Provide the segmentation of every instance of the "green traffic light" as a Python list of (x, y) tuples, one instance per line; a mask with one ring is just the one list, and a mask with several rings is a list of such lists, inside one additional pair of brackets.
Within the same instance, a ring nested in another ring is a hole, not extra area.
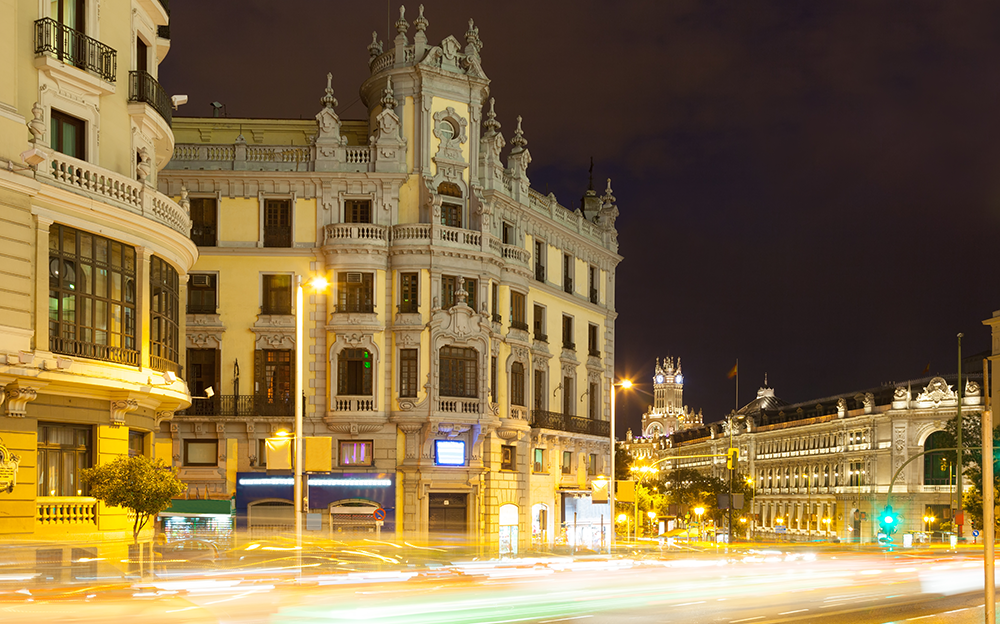
[(887, 524), (891, 524), (893, 523), (893, 519), (891, 516), (887, 516), (884, 518), (884, 522)]

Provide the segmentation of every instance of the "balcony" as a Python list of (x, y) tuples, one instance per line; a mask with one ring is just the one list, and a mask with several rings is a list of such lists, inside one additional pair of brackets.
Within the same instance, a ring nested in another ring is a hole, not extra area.
[(98, 507), (96, 498), (91, 497), (77, 496), (41, 496), (36, 498), (36, 523), (45, 527), (74, 528), (89, 530), (97, 530)]
[(370, 301), (363, 302), (350, 302), (337, 304), (333, 306), (332, 313), (336, 314), (341, 313), (374, 313), (374, 304)]
[(50, 335), (49, 348), (54, 353), (70, 355), (137, 367), (140, 365), (140, 354), (138, 350), (128, 349), (102, 344), (91, 343)]
[(162, 372), (170, 371), (177, 375), (181, 375), (181, 368), (179, 364), (168, 358), (155, 355), (150, 355), (150, 368)]
[(141, 102), (150, 105), (169, 126), (172, 124), (172, 102), (158, 82), (145, 70), (129, 71), (129, 102)]
[(547, 334), (537, 331), (534, 334), (534, 338), (536, 341), (548, 343), (548, 338)]
[(529, 328), (528, 324), (523, 321), (515, 320), (510, 322), (510, 326), (512, 329), (521, 330), (527, 332)]
[(278, 416), (282, 417), (294, 415), (294, 404), (290, 398), (285, 399), (268, 397), (264, 395), (216, 395), (208, 399), (198, 399), (192, 402), (191, 407), (177, 413), (189, 416)]
[(352, 397), (338, 396), (333, 399), (331, 406), (331, 412), (375, 412), (376, 410), (374, 397), (366, 396), (358, 396)]
[(593, 348), (589, 348), (588, 351), (589, 356), (597, 358), (600, 358), (601, 354), (600, 350), (598, 349)]
[(531, 410), (531, 427), (540, 428), (606, 437), (610, 435), (610, 425), (609, 421), (593, 420), (589, 418), (567, 415), (555, 412), (540, 410)]
[(563, 343), (563, 349), (570, 351), (575, 351), (576, 347), (575, 343), (564, 340)]
[(43, 18), (35, 21), (35, 56), (53, 58), (65, 64), (87, 71), (112, 84), (116, 81), (116, 51), (108, 46), (51, 18)]
[(389, 231), (387, 226), (374, 224), (339, 223), (325, 226), (324, 233), (324, 246), (337, 245), (359, 245), (370, 246), (374, 245), (382, 247), (387, 246), (389, 237)]

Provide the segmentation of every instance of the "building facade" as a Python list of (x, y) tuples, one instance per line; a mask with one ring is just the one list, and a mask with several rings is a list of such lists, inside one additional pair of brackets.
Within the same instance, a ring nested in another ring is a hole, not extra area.
[[(305, 435), (322, 439), (313, 450), (333, 461), (312, 484), (335, 483), (337, 494), (314, 492), (323, 530), (336, 530), (340, 510), (380, 506), (390, 513), (385, 522), (401, 535), (456, 533), (511, 548), (559, 539), (576, 512), (578, 534), (589, 539), (598, 513), (589, 504), (589, 479), (609, 472), (609, 389), (614, 364), (614, 274), (618, 263), (615, 200), (609, 183), (603, 196), (588, 190), (580, 210), (570, 210), (529, 187), (528, 169), (531, 158), (520, 118), (506, 148), (482, 67), (481, 40), (472, 21), (462, 43), (452, 35), (432, 46), (422, 11), (411, 27), (401, 12), (394, 41), (385, 47), (374, 36), (366, 57), (372, 75), (359, 88), (367, 113), (361, 120), (340, 119), (330, 75), (316, 117), (309, 121), (208, 118), (175, 120), (176, 156), (158, 180), (163, 192), (191, 203), (192, 237), (201, 252), (188, 289), (187, 374), (195, 405), (161, 427), (186, 482), (207, 496), (227, 496), (241, 485), (265, 484), (268, 439), (292, 428), (295, 349), (305, 349)], [(318, 276), (330, 281), (326, 292), (306, 292), (304, 345), (295, 345), (294, 276)], [(289, 522), (292, 501), (278, 490), (267, 490), (268, 512), (250, 502), (246, 521)], [(376, 482), (395, 489), (394, 508), (375, 501), (364, 489)]]
[[(873, 541), (878, 529), (877, 516), (889, 503), (902, 517), (901, 533), (940, 530), (944, 524), (952, 524), (957, 502), (955, 495), (954, 452), (919, 454), (946, 446), (941, 437), (948, 421), (955, 417), (958, 409), (957, 377), (953, 376), (928, 378), (794, 404), (783, 401), (766, 385), (759, 390), (756, 399), (718, 423), (681, 431), (666, 437), (632, 439), (624, 445), (643, 463), (660, 460), (660, 472), (689, 468), (724, 479), (729, 477), (726, 454), (731, 444), (739, 450), (737, 473), (753, 486), (752, 517), (747, 518), (755, 535), (773, 538), (862, 540)], [(962, 417), (977, 423), (983, 409), (981, 373), (963, 376)], [(964, 534), (970, 535), (967, 519)]]
[[(131, 524), (122, 508), (107, 508), (89, 496), (79, 471), (126, 454), (156, 455), (155, 431), (191, 401), (181, 374), (185, 320), (181, 312), (187, 273), (198, 254), (188, 235), (190, 224), (186, 208), (156, 189), (158, 174), (172, 155), (171, 102), (157, 82), (157, 67), (170, 48), (168, 12), (159, 0), (62, 0), (42, 3), (17, 0), (4, 3), (0, 34), (0, 168), (0, 216), (4, 241), (0, 272), (0, 534), (4, 539), (47, 540), (131, 537)], [(66, 547), (54, 546), (44, 551), (45, 562), (55, 567), (72, 555)]]
[(655, 365), (653, 378), (654, 402), (642, 416), (640, 437), (655, 439), (664, 436), (668, 436), (678, 431), (700, 426), (704, 423), (701, 411), (696, 413), (683, 403), (683, 391), (684, 377), (682, 372), (680, 358), (678, 357), (675, 364), (673, 358), (667, 357), (661, 362), (658, 357)]

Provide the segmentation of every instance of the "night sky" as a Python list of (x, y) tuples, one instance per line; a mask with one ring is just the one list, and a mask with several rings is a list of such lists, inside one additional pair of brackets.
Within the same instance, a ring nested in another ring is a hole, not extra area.
[[(931, 373), (953, 373), (957, 367), (956, 334), (964, 331), (963, 354), (989, 349), (989, 330), (980, 323), (1000, 307), (1000, 4), (984, 2), (733, 2), (729, 1), (595, 2), (427, 2), (428, 40), (434, 46), (450, 33), (462, 42), (472, 16), (483, 40), (483, 64), (508, 145), (519, 114), (534, 162), (527, 170), (534, 189), (555, 193), (563, 205), (575, 209), (587, 186), (589, 158), (594, 156), (594, 185), (601, 191), (610, 176), (621, 215), (617, 223), (622, 261), (618, 268), (616, 373), (641, 382), (638, 393), (619, 397), (619, 435), (637, 424), (648, 403), (655, 357), (682, 358), (686, 403), (714, 422), (735, 406), (735, 383), (725, 375), (740, 358), (740, 405), (752, 399), (765, 374), (780, 397), (793, 403), (920, 377), (929, 363)], [(230, 117), (313, 117), (319, 110), (327, 71), (333, 71), (339, 116), (350, 120), (365, 116), (357, 93), (366, 76), (372, 30), (387, 44), (387, 5), (370, 2), (242, 0), (171, 0), (171, 51), (159, 69), (166, 92), (190, 95), (180, 116), (211, 116), (210, 101), (223, 102)], [(418, 4), (407, 5), (411, 42)], [(399, 3), (392, 3), (389, 21), (396, 22)]]

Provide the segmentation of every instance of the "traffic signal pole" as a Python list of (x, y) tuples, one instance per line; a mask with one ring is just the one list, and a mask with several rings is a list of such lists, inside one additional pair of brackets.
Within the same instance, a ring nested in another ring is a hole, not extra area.
[(994, 474), (993, 423), (990, 403), (989, 368), (989, 361), (984, 358), (983, 367), (984, 378), (983, 383), (985, 399), (985, 407), (982, 417), (982, 460), (984, 563), (984, 621), (991, 624), (996, 621), (995, 595), (995, 562), (994, 558), (995, 518)]

